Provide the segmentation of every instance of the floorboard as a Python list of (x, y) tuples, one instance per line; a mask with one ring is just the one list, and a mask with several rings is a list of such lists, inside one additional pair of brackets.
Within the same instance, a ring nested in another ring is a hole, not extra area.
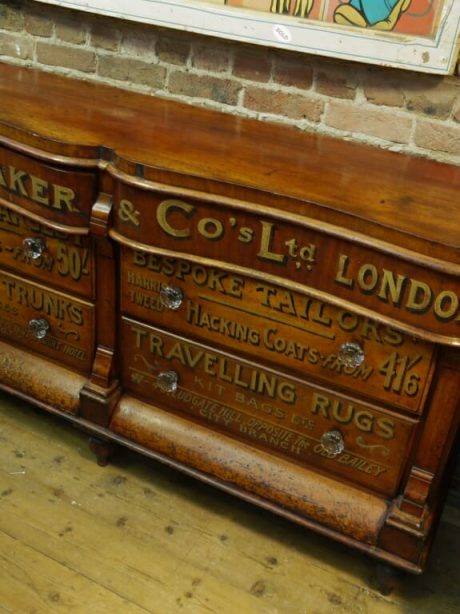
[(460, 592), (457, 561), (460, 550), (460, 509), (448, 504), (437, 536), (428, 572), (422, 577), (408, 577), (390, 596), (382, 596), (374, 586), (372, 561), (362, 555), (131, 452), (119, 450), (110, 466), (99, 468), (87, 447), (86, 436), (66, 423), (5, 394), (0, 394), (0, 613), (29, 614), (71, 613), (132, 614), (365, 614), (459, 614)]

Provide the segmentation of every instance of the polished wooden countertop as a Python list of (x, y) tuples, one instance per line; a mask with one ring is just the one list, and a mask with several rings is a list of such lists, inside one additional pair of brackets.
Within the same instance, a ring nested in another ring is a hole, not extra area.
[(296, 213), (407, 249), (454, 264), (460, 264), (460, 214), (458, 208), (458, 194), (460, 186), (460, 167), (418, 158), (318, 135), (304, 133), (293, 128), (238, 117), (151, 96), (134, 93), (92, 82), (86, 82), (10, 65), (0, 65), (0, 142), (21, 141), (32, 147), (43, 148), (54, 154), (104, 160), (124, 171), (146, 178), (247, 200), (255, 198), (264, 204)]

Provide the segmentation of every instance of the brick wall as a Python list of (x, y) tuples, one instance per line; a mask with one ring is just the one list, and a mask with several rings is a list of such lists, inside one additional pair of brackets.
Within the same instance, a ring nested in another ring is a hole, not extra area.
[(313, 56), (247, 45), (51, 7), (28, 0), (0, 0), (0, 60), (70, 75), (79, 78), (106, 82), (121, 87), (215, 108), (230, 113), (293, 125), (301, 130), (314, 131), (460, 164), (460, 76), (440, 77), (326, 59)]

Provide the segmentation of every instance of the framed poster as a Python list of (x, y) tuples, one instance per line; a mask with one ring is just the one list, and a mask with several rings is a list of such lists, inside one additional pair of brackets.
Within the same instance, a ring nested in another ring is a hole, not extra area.
[(121, 18), (267, 46), (281, 47), (302, 52), (438, 74), (447, 74), (453, 71), (458, 57), (460, 24), (460, 0), (116, 0), (37, 0), (44, 3)]

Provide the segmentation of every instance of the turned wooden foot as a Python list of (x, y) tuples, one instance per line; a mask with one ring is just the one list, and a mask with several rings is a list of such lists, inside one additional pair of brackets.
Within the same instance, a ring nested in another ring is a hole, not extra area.
[(375, 581), (377, 590), (383, 595), (390, 595), (404, 576), (404, 572), (393, 567), (382, 563), (377, 563), (375, 570)]
[(109, 462), (112, 455), (114, 451), (114, 444), (108, 441), (90, 436), (88, 442), (89, 449), (95, 454), (99, 466), (106, 466)]

